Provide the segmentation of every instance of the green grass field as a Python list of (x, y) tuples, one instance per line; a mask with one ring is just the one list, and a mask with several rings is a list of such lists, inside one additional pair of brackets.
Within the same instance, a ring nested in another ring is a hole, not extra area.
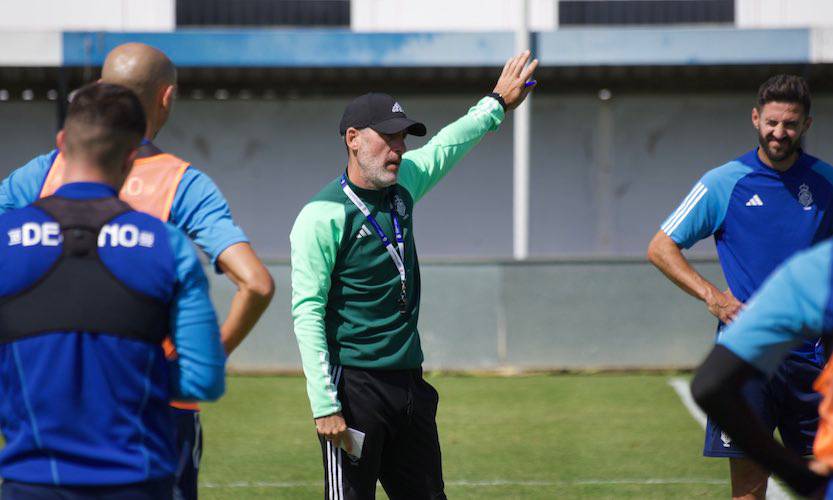
[[(533, 499), (572, 498), (724, 498), (729, 494), (727, 462), (700, 457), (703, 434), (668, 383), (669, 375), (548, 375), (512, 377), (427, 376), (441, 394), (438, 417), (448, 495), (451, 499), (525, 498)], [(201, 475), (201, 497), (207, 499), (321, 498), (323, 469), (301, 377), (245, 377), (229, 377), (227, 394), (220, 402), (204, 408), (205, 450)], [(380, 487), (378, 498), (386, 498)]]

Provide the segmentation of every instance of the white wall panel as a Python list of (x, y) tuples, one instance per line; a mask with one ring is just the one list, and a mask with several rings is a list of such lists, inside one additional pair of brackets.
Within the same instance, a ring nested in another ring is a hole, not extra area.
[[(419, 1), (407, 0), (351, 0), (351, 26), (356, 31), (398, 32), (403, 31), (513, 31), (518, 23), (519, 0), (423, 0)], [(530, 0), (529, 24), (532, 29), (538, 31), (553, 30), (557, 25), (557, 0)]]
[(62, 35), (56, 31), (23, 32), (5, 31), (0, 30), (0, 66), (15, 67), (42, 67), (59, 66), (62, 61)]
[(735, 8), (736, 26), (743, 28), (801, 27), (833, 27), (833, 2), (829, 0), (736, 0)]
[(0, 0), (0, 31), (61, 31), (84, 30), (139, 31), (169, 31), (175, 28), (175, 0), (29, 0), (25, 1), (13, 0)]

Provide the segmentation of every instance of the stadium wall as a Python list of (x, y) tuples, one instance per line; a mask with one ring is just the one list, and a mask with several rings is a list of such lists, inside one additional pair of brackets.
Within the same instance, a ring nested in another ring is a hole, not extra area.
[[(583, 260), (562, 260), (557, 262), (503, 263), (428, 263), (421, 266), (423, 294), (419, 328), (427, 369), (438, 370), (492, 371), (640, 369), (691, 368), (701, 361), (713, 342), (716, 323), (701, 304), (678, 290), (647, 263), (639, 261)], [(273, 302), (256, 329), (229, 359), (231, 370), (261, 372), (300, 371), (300, 360), (290, 318), (289, 265), (273, 264), (269, 268), (277, 282), (278, 291)], [(234, 289), (227, 279), (212, 275), (212, 292), (221, 315), (225, 314)], [(698, 269), (721, 286), (725, 286), (715, 262), (697, 261)]]
[[(710, 345), (714, 325), (702, 305), (677, 290), (642, 259), (648, 239), (702, 173), (755, 146), (755, 137), (749, 121), (752, 94), (619, 94), (606, 101), (595, 95), (542, 95), (533, 100), (531, 253), (536, 263), (508, 264), (511, 253), (511, 117), (500, 132), (491, 135), (417, 207), (419, 251), (423, 263), (424, 303), (421, 325), (428, 367), (445, 369), (548, 368), (616, 368), (693, 366)], [(259, 253), (269, 261), (278, 286), (275, 302), (250, 339), (231, 360), (236, 369), (296, 369), (298, 365), (289, 312), (288, 231), (302, 203), (341, 171), (344, 159), (336, 128), (345, 98), (316, 98), (263, 100), (183, 100), (177, 103), (171, 122), (157, 140), (160, 145), (187, 158), (217, 181)], [(44, 101), (0, 103), (0, 174), (5, 175), (37, 153), (48, 151), (54, 142), (55, 103)], [(409, 114), (424, 120), (432, 132), (464, 112), (477, 96), (399, 96)], [(814, 96), (815, 123), (805, 143), (808, 151), (823, 158), (833, 158), (833, 144), (823, 139), (833, 134), (833, 98), (827, 94)], [(704, 268), (711, 277), (717, 275), (711, 241), (693, 248), (692, 255), (705, 257)], [(223, 277), (212, 278), (217, 307), (227, 307), (231, 285)], [(423, 142), (412, 137), (412, 148)]]
[[(604, 102), (595, 95), (537, 96), (533, 103), (531, 222), (531, 256), (542, 259), (574, 256), (617, 257), (641, 257), (652, 234), (702, 173), (735, 157), (756, 145), (749, 117), (754, 94), (618, 95)], [(184, 100), (177, 103), (171, 121), (156, 141), (162, 146), (183, 156), (216, 179), (232, 205), (236, 217), (251, 237), (259, 253), (270, 259), (285, 259), (289, 256), (288, 233), (300, 206), (343, 169), (344, 153), (336, 130), (345, 97), (240, 101)], [(511, 116), (501, 131), (490, 135), (417, 207), (419, 248), (422, 258), (502, 259), (511, 257)], [(48, 151), (54, 143), (55, 120), (54, 103), (44, 101), (0, 103), (0, 148), (3, 152), (0, 174), (5, 175), (40, 151)], [(437, 96), (399, 95), (409, 115), (424, 120), (432, 133), (465, 112), (478, 96)], [(817, 94), (814, 103), (815, 122), (806, 142), (807, 150), (824, 158), (833, 158), (833, 143), (823, 140), (833, 132), (833, 98)], [(709, 241), (694, 248), (695, 255), (714, 255)], [(409, 138), (410, 147), (418, 147), (424, 140)]]

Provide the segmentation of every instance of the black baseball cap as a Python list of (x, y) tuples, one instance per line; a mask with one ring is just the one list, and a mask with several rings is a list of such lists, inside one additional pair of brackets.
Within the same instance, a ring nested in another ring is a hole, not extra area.
[(393, 134), (403, 131), (415, 136), (426, 136), (427, 130), (424, 124), (407, 118), (402, 107), (392, 96), (382, 93), (371, 92), (356, 98), (346, 107), (339, 125), (339, 132), (342, 136), (346, 134), (346, 130), (351, 127), (359, 129), (369, 127), (378, 132), (386, 134)]

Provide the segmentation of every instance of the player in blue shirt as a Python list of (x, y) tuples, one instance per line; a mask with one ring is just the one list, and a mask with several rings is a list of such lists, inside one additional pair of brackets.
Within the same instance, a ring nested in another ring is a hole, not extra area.
[[(258, 258), (241, 228), (235, 224), (226, 200), (216, 185), (207, 175), (181, 160), (160, 150), (151, 142), (165, 124), (172, 109), (176, 80), (176, 69), (167, 56), (157, 49), (138, 43), (128, 43), (114, 48), (108, 55), (102, 68), (102, 82), (122, 85), (134, 91), (142, 102), (147, 118), (147, 127), (134, 169), (121, 193), (122, 198), (136, 208), (169, 222), (186, 233), (209, 257), (213, 265), (227, 276), (238, 288), (221, 328), (221, 336), (227, 353), (231, 353), (252, 329), (270, 302), (274, 291), (274, 284), (268, 271)], [(15, 171), (0, 184), (0, 212), (25, 206), (44, 196), (61, 183), (63, 162), (56, 150), (37, 157)], [(198, 471), (203, 433), (200, 426), (198, 408), (192, 404), (175, 402), (182, 467), (178, 472), (178, 491), (186, 499), (196, 498)], [(152, 170), (145, 178), (141, 177), (151, 165), (171, 175), (159, 177)], [(152, 188), (134, 192), (130, 189), (134, 180)], [(160, 196), (167, 189), (172, 196)]]
[[(776, 374), (783, 360), (789, 357), (792, 350), (823, 335), (833, 335), (833, 242), (829, 239), (808, 250), (801, 252), (777, 269), (750, 301), (748, 306), (722, 334), (716, 346), (698, 370), (692, 384), (692, 392), (696, 400), (750, 456), (782, 478), (800, 494), (818, 496), (828, 481), (833, 462), (833, 365), (828, 364), (815, 386), (824, 396), (814, 450), (816, 460), (806, 461), (793, 451), (785, 449), (773, 439), (771, 430), (763, 425), (740, 396), (744, 383), (761, 375), (771, 377)], [(833, 486), (827, 490), (826, 498), (833, 499)]]
[[(706, 173), (679, 206), (663, 224), (648, 248), (648, 259), (685, 292), (705, 302), (708, 309), (719, 320), (718, 333), (737, 316), (744, 304), (776, 267), (796, 252), (807, 248), (833, 234), (833, 214), (829, 213), (833, 196), (833, 167), (803, 152), (800, 148), (802, 135), (810, 128), (810, 95), (805, 81), (798, 76), (778, 75), (767, 80), (759, 89), (757, 106), (752, 109), (752, 121), (759, 134), (759, 147), (726, 164)], [(809, 339), (792, 350), (772, 381), (758, 380), (748, 385), (744, 393), (759, 416), (771, 430), (778, 427), (786, 445), (800, 454), (810, 454), (817, 421), (818, 396), (812, 389), (812, 383), (820, 372), (824, 357), (816, 339)], [(733, 497), (764, 498), (768, 473), (750, 460), (715, 423), (710, 421), (707, 426), (704, 456), (730, 458)], [(730, 289), (723, 292), (699, 274), (683, 256), (682, 250), (709, 236), (714, 237), (721, 266)]]
[[(223, 393), (225, 357), (205, 275), (187, 237), (177, 229), (132, 208), (117, 198), (117, 190), (129, 172), (146, 124), (141, 104), (132, 91), (116, 85), (93, 84), (79, 90), (69, 108), (65, 127), (56, 139), (67, 160), (67, 182), (54, 195), (0, 216), (0, 391), (0, 424), (6, 444), (0, 452), (3, 499), (57, 498), (74, 499), (172, 499), (177, 460), (170, 398), (215, 399)], [(180, 356), (174, 361), (167, 361), (160, 340), (170, 334)]]

